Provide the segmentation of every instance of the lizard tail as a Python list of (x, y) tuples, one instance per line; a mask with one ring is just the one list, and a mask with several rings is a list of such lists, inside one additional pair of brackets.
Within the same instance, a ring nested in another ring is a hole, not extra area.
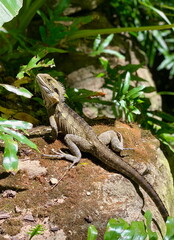
[[(161, 199), (157, 193), (154, 189), (152, 185), (135, 169), (123, 160), (121, 158), (108, 148), (104, 146), (102, 143), (100, 147), (98, 143), (97, 146), (93, 154), (105, 164), (113, 169), (114, 169), (119, 172), (126, 176), (142, 187), (151, 198), (157, 207), (163, 218), (166, 221), (169, 214), (166, 208)], [(105, 150), (103, 150), (103, 147), (105, 147)], [(95, 151), (95, 155), (94, 153)]]

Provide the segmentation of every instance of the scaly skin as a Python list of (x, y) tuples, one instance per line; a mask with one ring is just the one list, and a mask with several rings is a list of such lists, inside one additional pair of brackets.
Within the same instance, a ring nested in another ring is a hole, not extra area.
[(64, 158), (73, 161), (73, 163), (77, 163), (80, 160), (81, 156), (80, 150), (85, 152), (89, 152), (108, 166), (117, 171), (128, 177), (143, 188), (148, 194), (154, 202), (159, 210), (164, 220), (166, 220), (169, 215), (167, 210), (159, 196), (151, 185), (147, 181), (143, 176), (139, 174), (136, 170), (117, 155), (105, 145), (99, 139), (87, 122), (69, 107), (65, 104), (64, 99), (65, 90), (61, 83), (57, 81), (48, 74), (37, 74), (37, 81), (40, 87), (41, 91), (49, 116), (50, 124), (53, 130), (52, 133), (55, 139), (57, 137), (60, 130), (65, 136), (65, 140), (67, 143), (70, 150), (73, 155), (66, 154), (61, 151), (54, 157), (59, 158)]

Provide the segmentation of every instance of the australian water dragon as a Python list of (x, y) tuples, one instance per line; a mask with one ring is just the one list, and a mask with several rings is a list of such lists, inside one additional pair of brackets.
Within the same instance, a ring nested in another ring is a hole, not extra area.
[[(64, 101), (64, 97), (65, 91), (63, 85), (47, 74), (37, 74), (37, 81), (40, 87), (43, 99), (48, 112), (50, 124), (52, 128), (52, 132), (55, 138), (58, 136), (58, 132), (61, 131), (65, 136), (65, 140), (72, 154), (66, 154), (60, 150), (54, 157), (60, 159), (66, 159), (72, 161), (74, 164), (79, 162), (81, 158), (81, 151), (90, 153), (96, 157), (100, 160), (105, 164), (133, 180), (145, 190), (154, 202), (159, 210), (165, 221), (169, 215), (167, 210), (159, 196), (154, 189), (141, 174), (140, 174), (131, 166), (127, 163), (120, 157), (113, 152), (118, 150), (119, 147), (117, 145), (118, 141), (118, 137), (114, 131), (109, 131), (97, 136), (92, 129), (83, 118), (82, 118), (68, 106), (66, 104)], [(106, 146), (110, 141), (113, 151)]]

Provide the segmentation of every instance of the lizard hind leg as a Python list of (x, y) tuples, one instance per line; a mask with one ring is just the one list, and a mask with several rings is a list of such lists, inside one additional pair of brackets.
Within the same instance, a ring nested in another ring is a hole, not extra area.
[(121, 134), (121, 133), (113, 131), (114, 130), (110, 130), (105, 132), (104, 132), (99, 135), (98, 137), (101, 142), (105, 145), (109, 145), (110, 144), (113, 151), (118, 152), (122, 151), (123, 150), (127, 149), (128, 148), (124, 148), (123, 143), (123, 138)]

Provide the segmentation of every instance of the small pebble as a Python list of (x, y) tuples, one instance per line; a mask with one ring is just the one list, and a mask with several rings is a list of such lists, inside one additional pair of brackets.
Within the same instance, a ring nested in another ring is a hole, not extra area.
[(93, 218), (92, 217), (88, 215), (88, 216), (84, 218), (86, 222), (90, 223), (93, 222)]
[(34, 222), (34, 219), (32, 214), (28, 214), (26, 215), (25, 215), (23, 219), (26, 221)]
[(50, 225), (50, 231), (55, 232), (59, 230), (58, 226), (56, 225)]
[(21, 213), (23, 211), (17, 206), (15, 206), (15, 212), (17, 213)]
[(10, 214), (6, 212), (0, 212), (0, 220), (3, 219), (5, 219), (10, 218)]
[(12, 190), (6, 190), (2, 193), (2, 197), (5, 198), (14, 198), (15, 197), (17, 192)]
[(59, 181), (55, 178), (51, 178), (50, 180), (50, 184), (53, 185), (57, 184), (58, 182)]
[(86, 194), (88, 196), (92, 195), (91, 194), (91, 192), (87, 191)]

